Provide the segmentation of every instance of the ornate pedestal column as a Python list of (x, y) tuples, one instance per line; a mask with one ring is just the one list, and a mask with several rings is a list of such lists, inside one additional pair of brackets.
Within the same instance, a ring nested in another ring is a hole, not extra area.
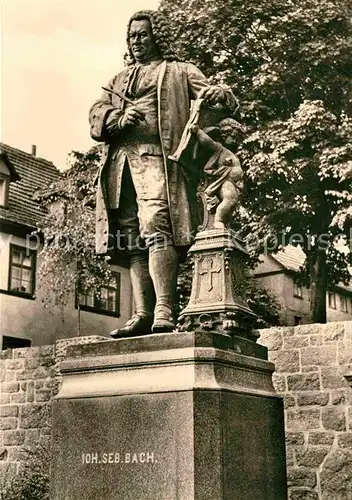
[(232, 236), (230, 231), (224, 230), (211, 229), (199, 232), (195, 238), (195, 242), (189, 251), (193, 265), (192, 288), (189, 303), (182, 312), (179, 321), (179, 330), (184, 331), (191, 331), (195, 329), (212, 330), (226, 335), (231, 334), (254, 340), (256, 335), (252, 328), (257, 316), (251, 311), (245, 301), (235, 291), (240, 288), (243, 279), (244, 263), (247, 253), (240, 241)]

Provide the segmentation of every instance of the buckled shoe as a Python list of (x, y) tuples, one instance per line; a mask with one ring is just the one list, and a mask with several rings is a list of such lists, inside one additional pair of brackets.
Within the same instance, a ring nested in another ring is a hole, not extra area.
[(151, 316), (146, 317), (142, 317), (138, 315), (134, 315), (131, 319), (126, 322), (125, 326), (119, 329), (116, 329), (110, 332), (110, 336), (113, 338), (124, 338), (137, 336), (146, 335), (151, 333), (151, 329), (153, 322), (153, 317)]

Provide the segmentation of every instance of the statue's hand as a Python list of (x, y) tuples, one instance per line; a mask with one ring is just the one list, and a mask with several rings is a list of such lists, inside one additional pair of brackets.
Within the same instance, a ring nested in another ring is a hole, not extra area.
[(212, 105), (214, 105), (218, 103), (223, 103), (223, 102), (225, 98), (225, 93), (221, 86), (210, 86), (202, 89), (199, 93), (197, 97), (198, 99), (202, 98), (207, 102)]
[(119, 110), (113, 110), (109, 115), (107, 118), (105, 125), (106, 132), (107, 132), (109, 136), (114, 136), (119, 130), (119, 120), (121, 116), (121, 114)]
[(127, 108), (122, 116), (119, 121), (119, 127), (121, 130), (127, 127), (135, 125), (140, 121), (144, 120), (144, 115), (137, 107), (133, 106), (132, 106), (128, 108)]
[(198, 130), (199, 130), (199, 126), (197, 124), (193, 124), (189, 127), (189, 132), (190, 130), (191, 134), (197, 134)]

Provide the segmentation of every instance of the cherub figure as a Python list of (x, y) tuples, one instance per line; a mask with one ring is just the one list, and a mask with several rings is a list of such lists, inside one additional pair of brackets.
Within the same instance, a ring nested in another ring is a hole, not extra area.
[[(196, 135), (199, 144), (206, 150), (213, 152), (204, 167), (204, 171), (210, 182), (204, 191), (205, 195), (206, 207), (209, 212), (215, 208), (214, 228), (219, 229), (224, 229), (228, 227), (242, 187), (243, 171), (238, 158), (235, 154), (220, 143), (215, 141), (208, 135), (207, 130), (200, 129), (198, 125), (195, 124), (190, 126), (190, 132)], [(226, 133), (226, 128), (232, 125), (226, 120), (222, 121), (227, 123), (220, 124)]]

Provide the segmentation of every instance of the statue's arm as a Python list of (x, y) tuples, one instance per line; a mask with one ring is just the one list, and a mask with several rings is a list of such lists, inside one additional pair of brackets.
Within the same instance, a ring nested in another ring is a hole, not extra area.
[(206, 91), (207, 89), (214, 88), (220, 89), (218, 102), (224, 106), (226, 106), (229, 110), (234, 111), (238, 106), (238, 101), (234, 95), (230, 87), (224, 84), (220, 84), (215, 86), (211, 86), (202, 72), (194, 65), (190, 63), (187, 63), (187, 73), (188, 83), (190, 94), (192, 99), (196, 99), (201, 91)]
[[(94, 140), (108, 142), (111, 137), (116, 134), (118, 127), (118, 120), (122, 117), (123, 113), (112, 104), (111, 94), (104, 90), (99, 100), (94, 103), (90, 109), (89, 113), (90, 133), (91, 136)], [(105, 88), (113, 90), (114, 85), (117, 77), (113, 77)]]
[(222, 145), (218, 142), (215, 141), (207, 134), (201, 129), (200, 129), (198, 125), (192, 125), (190, 129), (191, 133), (196, 134), (199, 143), (206, 148), (211, 150), (214, 152), (216, 152), (224, 149)]

